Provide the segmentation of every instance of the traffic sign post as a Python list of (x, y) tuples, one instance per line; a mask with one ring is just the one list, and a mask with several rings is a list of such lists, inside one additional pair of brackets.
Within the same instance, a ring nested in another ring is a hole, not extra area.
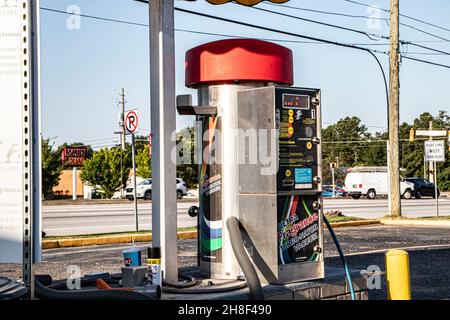
[(135, 137), (135, 133), (137, 133), (139, 128), (139, 123), (138, 110), (131, 110), (124, 113), (124, 126), (126, 134), (131, 134), (132, 142), (132, 153), (133, 175), (133, 197), (134, 205), (135, 225), (136, 231), (139, 231), (138, 211), (137, 200), (137, 194), (136, 171), (136, 158)]
[(439, 217), (439, 203), (437, 173), (437, 162), (445, 162), (445, 141), (425, 141), (425, 161), (428, 161), (434, 164), (433, 168), (434, 182), (435, 188), (436, 210), (436, 216)]
[(124, 117), (124, 122), (126, 133), (127, 134), (133, 134), (138, 133), (139, 125), (138, 110), (129, 110), (131, 111), (126, 111)]

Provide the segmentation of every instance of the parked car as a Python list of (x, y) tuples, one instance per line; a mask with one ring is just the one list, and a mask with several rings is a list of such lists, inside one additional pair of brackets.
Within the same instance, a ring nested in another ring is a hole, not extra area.
[[(406, 178), (405, 180), (409, 182), (414, 184), (415, 194), (414, 194), (417, 199), (419, 199), (424, 196), (429, 196), (435, 198), (435, 185), (428, 180), (421, 178), (413, 177), (415, 178)], [(437, 194), (439, 198), (440, 195), (440, 191), (441, 190), (437, 189)]]
[[(146, 200), (152, 200), (152, 179), (145, 179), (137, 184), (136, 195), (137, 199), (142, 198)], [(185, 182), (180, 178), (176, 178), (177, 186), (177, 198), (180, 199), (187, 194), (187, 187)], [(125, 197), (130, 200), (134, 200), (133, 192), (134, 188), (133, 185), (128, 185), (125, 190)]]
[[(355, 199), (359, 199), (361, 196), (365, 196), (369, 199), (374, 199), (378, 196), (387, 196), (389, 191), (388, 180), (388, 173), (386, 167), (357, 167), (351, 169), (347, 175), (345, 181), (345, 188), (350, 196)], [(414, 194), (414, 184), (403, 179), (400, 183), (401, 196), (406, 199), (410, 199)]]
[[(328, 186), (324, 186), (323, 190), (322, 191), (322, 196), (325, 197), (333, 197), (333, 188)], [(342, 193), (336, 188), (334, 192), (334, 196), (337, 197), (342, 197), (343, 195), (343, 193)]]
[[(324, 185), (323, 188), (322, 196), (327, 197), (332, 197), (333, 195), (333, 186), (331, 185)], [(346, 196), (346, 191), (341, 187), (336, 185), (335, 188), (335, 196), (338, 197), (342, 197)]]

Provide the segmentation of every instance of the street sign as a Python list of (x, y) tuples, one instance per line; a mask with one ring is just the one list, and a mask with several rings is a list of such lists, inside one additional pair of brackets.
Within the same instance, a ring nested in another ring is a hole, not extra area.
[(447, 136), (447, 130), (416, 130), (415, 135), (418, 136), (439, 137), (443, 137)]
[(63, 149), (61, 157), (62, 157), (62, 162), (66, 165), (73, 167), (82, 166), (84, 161), (86, 160), (87, 154), (87, 147), (83, 147), (82, 146), (78, 147), (66, 147)]
[(29, 286), (31, 282), (31, 263), (40, 261), (40, 212), (41, 194), (40, 173), (41, 169), (40, 158), (40, 151), (39, 92), (38, 31), (34, 22), (39, 21), (38, 14), (34, 9), (39, 6), (36, 1), (26, 0), (0, 1), (0, 95), (1, 99), (0, 108), (0, 143), (0, 263), (22, 263), (23, 281)]
[(425, 161), (436, 162), (444, 162), (445, 160), (445, 148), (444, 150), (445, 142), (443, 141), (425, 141)]
[(126, 134), (134, 134), (138, 132), (138, 126), (139, 122), (138, 115), (138, 110), (134, 109), (136, 110), (132, 110), (125, 112), (124, 119), (125, 128)]

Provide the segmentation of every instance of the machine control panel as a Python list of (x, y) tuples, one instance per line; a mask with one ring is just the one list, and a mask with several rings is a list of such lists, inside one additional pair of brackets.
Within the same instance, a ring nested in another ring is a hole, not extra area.
[(275, 113), (278, 136), (279, 153), (278, 188), (278, 192), (286, 192), (290, 193), (294, 191), (300, 194), (321, 192), (321, 169), (320, 156), (321, 148), (320, 143), (321, 139), (320, 122), (320, 91), (313, 89), (290, 88), (276, 87), (275, 98)]

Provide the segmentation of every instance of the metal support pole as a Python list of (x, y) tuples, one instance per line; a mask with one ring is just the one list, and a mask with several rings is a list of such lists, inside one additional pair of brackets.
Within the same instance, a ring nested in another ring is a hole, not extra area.
[(401, 217), (400, 181), (399, 162), (399, 79), (399, 0), (391, 0), (390, 13), (390, 23), (391, 27), (390, 34), (390, 81), (389, 110), (389, 155), (388, 159), (389, 181), (389, 188), (390, 216)]
[(436, 208), (436, 216), (439, 217), (439, 199), (438, 194), (437, 177), (437, 163), (438, 162), (434, 161), (434, 171), (433, 171), (435, 183), (434, 181), (435, 189)]
[(334, 198), (336, 197), (335, 192), (336, 192), (335, 181), (335, 170), (333, 166), (332, 169), (332, 179), (333, 193), (332, 197)]
[(73, 168), (73, 172), (72, 174), (73, 178), (72, 191), (72, 198), (74, 201), (77, 200), (77, 168), (75, 165)]
[(133, 195), (134, 207), (135, 227), (135, 231), (139, 231), (138, 213), (137, 198), (137, 192), (136, 171), (136, 157), (135, 140), (135, 136), (136, 135), (132, 134), (132, 154), (133, 174)]
[(162, 269), (166, 280), (173, 282), (178, 280), (177, 253), (177, 222), (176, 199), (176, 165), (171, 158), (172, 151), (175, 147), (175, 142), (170, 138), (176, 129), (175, 90), (175, 59), (174, 36), (174, 0), (150, 0), (149, 4), (150, 34), (150, 79), (151, 109), (152, 153), (152, 221), (153, 246), (162, 248)]

